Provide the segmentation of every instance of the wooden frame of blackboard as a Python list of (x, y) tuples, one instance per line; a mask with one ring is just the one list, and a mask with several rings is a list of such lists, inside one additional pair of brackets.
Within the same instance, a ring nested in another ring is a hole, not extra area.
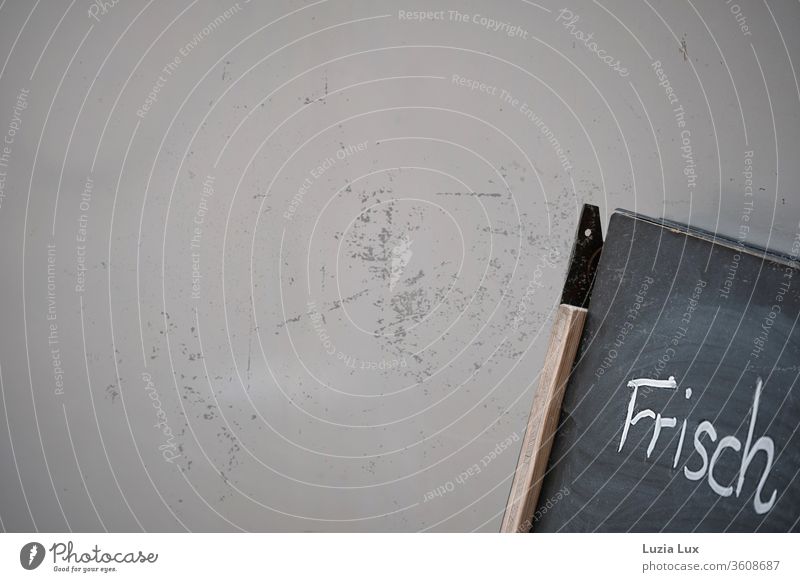
[(535, 395), (501, 528), (502, 533), (524, 533), (530, 530), (560, 413), (561, 402), (582, 334), (587, 309), (562, 303), (557, 310), (540, 378), (538, 389)]
[(596, 270), (603, 245), (603, 239), (599, 208), (593, 205), (584, 204), (577, 226), (566, 279), (561, 298), (561, 302), (556, 312), (537, 390), (535, 394), (501, 527), (501, 533), (526, 533), (531, 527), (559, 418), (561, 403), (582, 335)]

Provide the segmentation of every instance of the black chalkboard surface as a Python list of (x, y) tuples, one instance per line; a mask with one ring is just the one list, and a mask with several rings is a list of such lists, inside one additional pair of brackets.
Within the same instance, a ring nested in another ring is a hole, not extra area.
[[(794, 256), (782, 257), (745, 247), (740, 240), (726, 240), (617, 210), (611, 217), (576, 363), (565, 392), (559, 424), (531, 531), (750, 532), (800, 530), (800, 310), (800, 272)], [(800, 238), (792, 249), (800, 252)]]

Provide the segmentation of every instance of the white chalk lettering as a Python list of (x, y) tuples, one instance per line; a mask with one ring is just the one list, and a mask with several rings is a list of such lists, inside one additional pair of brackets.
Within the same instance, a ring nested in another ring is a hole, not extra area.
[[(685, 463), (682, 471), (685, 478), (691, 481), (707, 480), (708, 486), (718, 495), (725, 498), (733, 496), (737, 498), (743, 493), (748, 468), (758, 453), (763, 452), (766, 457), (766, 463), (758, 482), (753, 499), (753, 508), (757, 514), (763, 514), (771, 510), (777, 499), (777, 490), (773, 489), (769, 499), (764, 500), (764, 489), (774, 461), (775, 445), (771, 437), (763, 435), (754, 440), (754, 434), (763, 386), (762, 378), (757, 378), (747, 437), (743, 447), (741, 439), (734, 435), (726, 435), (719, 438), (718, 432), (711, 420), (704, 420), (698, 423), (693, 434), (694, 451), (699, 457), (700, 465), (694, 469)], [(640, 387), (645, 387), (676, 390), (679, 385), (672, 375), (667, 381), (650, 378), (637, 378), (626, 383), (631, 392), (617, 453), (622, 452), (629, 435), (630, 429), (646, 418), (653, 419), (653, 431), (645, 453), (645, 458), (649, 459), (657, 447), (662, 430), (677, 427), (679, 420), (674, 416), (663, 416), (662, 412), (647, 408), (636, 411), (636, 402)], [(725, 452), (729, 455), (740, 454), (741, 458), (736, 474), (721, 477), (714, 470)], [(681, 456), (689, 419), (682, 419), (679, 439), (672, 461), (672, 469), (677, 467)], [(694, 391), (687, 387), (684, 391), (685, 400), (690, 400)], [(737, 486), (723, 484), (735, 480)]]

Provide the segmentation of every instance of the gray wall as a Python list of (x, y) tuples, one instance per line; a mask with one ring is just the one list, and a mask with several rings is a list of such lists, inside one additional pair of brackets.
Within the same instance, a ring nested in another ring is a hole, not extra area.
[[(496, 531), (499, 527), (582, 202), (598, 204), (606, 217), (616, 206), (665, 217), (787, 252), (799, 230), (800, 91), (794, 66), (800, 65), (800, 5), (796, 2), (573, 2), (565, 7), (551, 2), (258, 2), (122, 0), (108, 3), (5, 0), (0, 6), (0, 146), (1, 327), (0, 516), (4, 530)], [(423, 22), (405, 18), (414, 10), (444, 11)]]

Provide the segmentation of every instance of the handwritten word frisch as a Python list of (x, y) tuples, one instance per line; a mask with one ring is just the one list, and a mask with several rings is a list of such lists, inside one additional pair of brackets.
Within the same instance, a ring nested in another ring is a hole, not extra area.
[[(694, 448), (703, 463), (695, 469), (685, 465), (682, 470), (685, 478), (692, 481), (699, 481), (706, 478), (711, 489), (721, 497), (729, 497), (734, 494), (738, 498), (742, 492), (748, 468), (757, 454), (762, 451), (766, 456), (766, 463), (757, 486), (753, 501), (754, 510), (758, 514), (763, 514), (769, 511), (776, 502), (777, 490), (773, 490), (770, 498), (764, 501), (763, 490), (774, 460), (775, 448), (773, 439), (767, 436), (761, 436), (753, 441), (763, 383), (759, 376), (756, 385), (747, 437), (743, 447), (740, 439), (732, 435), (725, 436), (718, 440), (718, 433), (712, 422), (705, 420), (698, 424), (693, 435)], [(674, 429), (678, 423), (678, 418), (665, 416), (648, 408), (636, 412), (636, 399), (639, 387), (643, 386), (677, 391), (677, 383), (671, 375), (668, 380), (645, 378), (632, 379), (627, 385), (632, 391), (617, 453), (622, 451), (631, 428), (644, 418), (653, 419), (653, 433), (645, 452), (648, 459), (653, 452), (663, 429)], [(714, 472), (715, 467), (725, 449), (742, 454), (735, 489), (731, 486), (724, 486), (717, 481)], [(688, 419), (684, 419), (681, 425), (679, 438), (671, 467), (677, 467), (683, 448), (687, 429)], [(709, 460), (708, 451), (702, 439), (706, 435), (716, 446)], [(692, 397), (692, 388), (686, 388), (684, 393), (686, 400)]]

